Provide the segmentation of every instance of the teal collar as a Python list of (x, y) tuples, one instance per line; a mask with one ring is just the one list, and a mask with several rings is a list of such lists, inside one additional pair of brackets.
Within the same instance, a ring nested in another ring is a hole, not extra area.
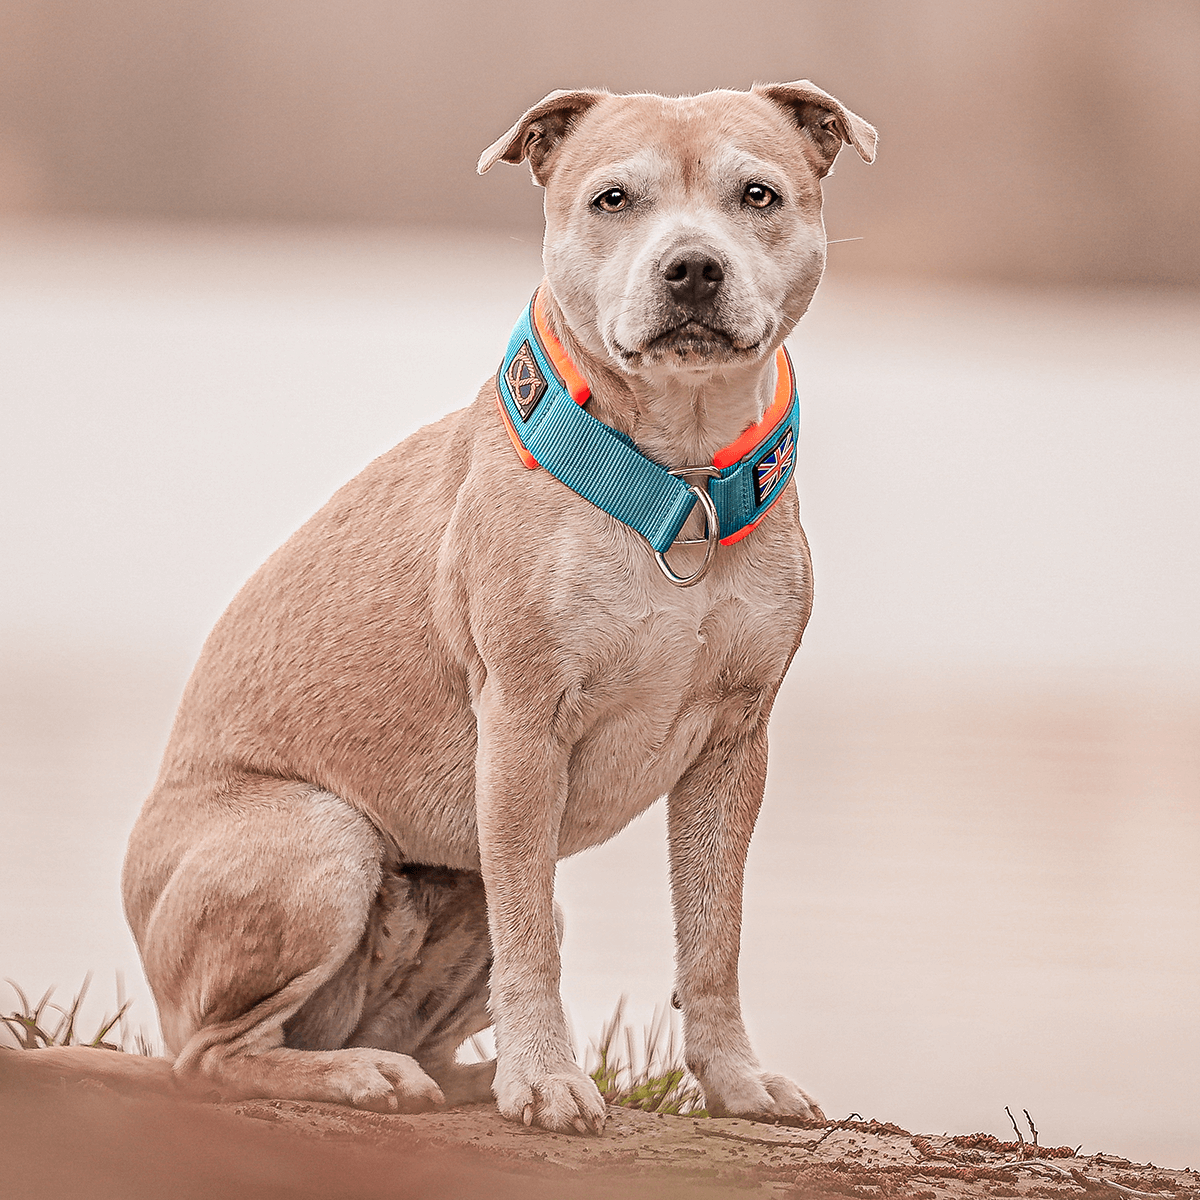
[(639, 451), (631, 439), (592, 416), (584, 407), (591, 393), (545, 319), (539, 289), (516, 323), (497, 380), (498, 404), (513, 443), (527, 468), (543, 467), (573, 491), (641, 534), (660, 557), (675, 541), (697, 501), (708, 518), (709, 554), (701, 571), (685, 582), (696, 582), (705, 569), (717, 541), (726, 546), (748, 535), (782, 493), (794, 473), (799, 426), (799, 403), (791, 361), (782, 346), (777, 353), (778, 382), (774, 400), (763, 420), (714, 456), (713, 464), (672, 473)]

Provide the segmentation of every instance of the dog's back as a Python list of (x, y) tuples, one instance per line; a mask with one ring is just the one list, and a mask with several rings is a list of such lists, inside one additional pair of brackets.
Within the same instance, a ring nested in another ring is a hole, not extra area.
[[(439, 547), (472, 452), (460, 413), (454, 413), (391, 449), (338, 491), (327, 504), (272, 555), (241, 589), (213, 629), (185, 689), (156, 784), (131, 839), (126, 904), (135, 933), (140, 933), (162, 886), (189, 844), (206, 808), (247, 802), (257, 780), (300, 781), (326, 789), (379, 820), (395, 812), (437, 813), (470, 807), (475, 734), (466, 679), (450, 660), (429, 617)], [(439, 857), (453, 849), (453, 836), (439, 840)], [(139, 865), (152, 858), (158, 868), (147, 873)]]

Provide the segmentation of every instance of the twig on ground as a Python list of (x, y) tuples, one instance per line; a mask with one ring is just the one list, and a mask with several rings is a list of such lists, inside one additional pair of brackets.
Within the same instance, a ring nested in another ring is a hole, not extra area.
[(1066, 1168), (1048, 1160), (1037, 1158), (1011, 1160), (995, 1165), (998, 1169), (1013, 1169), (1023, 1167), (1042, 1168), (1062, 1177), (1071, 1179), (1081, 1186), (1110, 1188), (1125, 1195), (1153, 1200), (1167, 1200), (1176, 1194), (1172, 1192), (1150, 1192), (1138, 1190), (1104, 1178), (1086, 1175), (1077, 1168)]
[(808, 1146), (810, 1153), (815, 1151), (832, 1133), (845, 1128), (848, 1123), (854, 1120), (862, 1121), (864, 1119), (861, 1114), (855, 1113), (851, 1113), (841, 1121), (829, 1126), (824, 1134), (815, 1142)]
[(1032, 1143), (1035, 1148), (1038, 1148), (1038, 1131), (1030, 1114), (1027, 1109), (1023, 1109), (1024, 1115), (1032, 1134)]
[(1005, 1110), (1008, 1115), (1016, 1136), (1021, 1152), (1024, 1153), (1025, 1140), (1020, 1129), (1017, 1124), (1009, 1107), (1006, 1104)]

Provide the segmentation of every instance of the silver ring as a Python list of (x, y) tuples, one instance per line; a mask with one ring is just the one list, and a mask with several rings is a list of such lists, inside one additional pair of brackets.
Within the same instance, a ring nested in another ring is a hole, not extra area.
[(712, 499), (706, 490), (698, 486), (691, 486), (688, 490), (696, 497), (704, 511), (706, 552), (702, 563), (694, 573), (688, 576), (677, 575), (668, 564), (663, 552), (655, 551), (655, 559), (660, 569), (669, 582), (678, 587), (689, 587), (700, 581), (709, 570), (717, 546), (720, 540), (719, 518)]
[[(683, 479), (687, 482), (689, 476), (698, 474), (703, 475), (707, 478), (718, 477), (722, 474), (721, 470), (713, 466), (702, 465), (698, 466), (671, 469), (669, 473)], [(698, 538), (686, 538), (676, 537), (672, 543), (672, 547), (682, 545), (703, 545), (709, 539), (705, 536)]]

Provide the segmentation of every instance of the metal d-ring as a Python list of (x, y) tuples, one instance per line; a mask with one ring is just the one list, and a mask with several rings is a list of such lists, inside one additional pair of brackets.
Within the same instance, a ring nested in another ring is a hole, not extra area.
[[(699, 582), (709, 570), (716, 548), (720, 540), (720, 530), (718, 514), (714, 503), (706, 488), (694, 485), (688, 489), (699, 501), (704, 512), (705, 520), (705, 539), (706, 548), (703, 561), (693, 574), (686, 576), (677, 575), (668, 564), (663, 552), (655, 551), (655, 559), (660, 569), (668, 581), (678, 587), (689, 587)], [(673, 473), (683, 475), (689, 468)], [(694, 539), (689, 539), (683, 544), (690, 544)]]

